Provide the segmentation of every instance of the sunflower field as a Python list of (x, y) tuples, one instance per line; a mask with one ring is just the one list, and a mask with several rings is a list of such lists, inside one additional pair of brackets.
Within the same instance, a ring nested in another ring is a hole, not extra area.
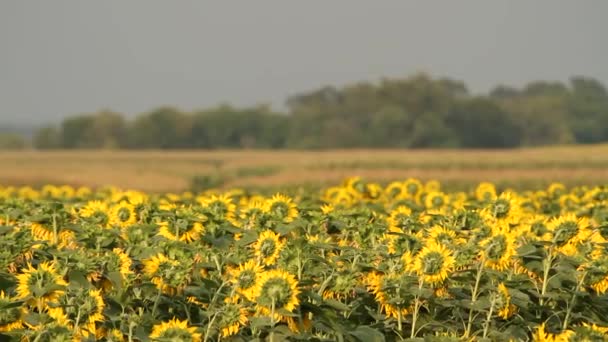
[(608, 341), (608, 187), (566, 187), (558, 182), (538, 191), (498, 191), (492, 183), (482, 183), (467, 192), (444, 192), (438, 182), (409, 179), (382, 186), (356, 177), (320, 191), (304, 191), (266, 196), (241, 190), (153, 194), (109, 188), (97, 189), (45, 186), (40, 189), (0, 187), (0, 341), (403, 341)]

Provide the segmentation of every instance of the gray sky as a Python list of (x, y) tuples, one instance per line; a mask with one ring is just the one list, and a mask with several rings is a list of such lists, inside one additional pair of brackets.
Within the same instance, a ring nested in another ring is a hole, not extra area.
[(361, 80), (377, 80), (382, 77), (404, 77), (418, 71), (465, 80), (472, 91), (483, 92), (499, 82), (517, 86), (534, 79), (565, 80), (574, 74), (595, 77), (608, 85), (608, 1), (515, 0), (503, 1), (403, 1), (315, 0), (203, 1), (121, 0), (87, 1), (47, 0), (33, 1), (8, 0), (0, 2), (0, 123), (49, 122), (65, 116), (107, 108), (133, 115), (167, 103), (188, 110), (213, 106), (222, 102), (244, 105), (271, 103), (279, 109), (288, 95), (329, 84), (338, 85)]

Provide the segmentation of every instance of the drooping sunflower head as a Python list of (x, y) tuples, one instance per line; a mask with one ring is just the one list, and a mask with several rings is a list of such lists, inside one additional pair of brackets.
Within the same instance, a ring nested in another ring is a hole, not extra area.
[(164, 341), (187, 342), (199, 342), (202, 340), (202, 336), (195, 327), (190, 327), (187, 320), (181, 321), (175, 318), (170, 320), (153, 326), (152, 331), (149, 337), (152, 341)]
[(229, 270), (230, 280), (236, 288), (238, 293), (243, 296), (249, 300), (253, 300), (255, 293), (254, 294), (255, 286), (258, 281), (258, 277), (263, 271), (262, 267), (258, 266), (255, 260), (250, 260), (245, 263), (238, 266), (238, 268), (233, 268)]
[(222, 310), (222, 314), (219, 321), (219, 328), (221, 331), (221, 336), (226, 337), (238, 334), (240, 329), (247, 324), (248, 320), (247, 314), (248, 314), (247, 310), (242, 304), (237, 297), (227, 297), (224, 301), (224, 305), (221, 310)]
[(273, 197), (267, 200), (264, 205), (265, 211), (273, 218), (281, 222), (287, 223), (292, 222), (296, 217), (297, 219), (299, 213), (296, 205), (290, 197), (280, 194), (275, 194)]
[(64, 289), (68, 284), (58, 272), (56, 263), (52, 262), (43, 262), (35, 268), (29, 263), (28, 268), (21, 273), (17, 275), (18, 282), (17, 289), (17, 299), (27, 299), (28, 305), (41, 309), (46, 307), (48, 303), (55, 302), (65, 293)]
[(434, 285), (442, 283), (448, 277), (450, 272), (454, 269), (455, 261), (452, 251), (440, 243), (429, 242), (426, 246), (425, 245), (415, 258), (413, 266), (414, 270), (423, 281)]
[(205, 230), (202, 221), (206, 218), (192, 211), (192, 208), (184, 207), (178, 207), (175, 213), (175, 215), (164, 221), (158, 222), (159, 228), (158, 235), (172, 241), (181, 241), (189, 243), (198, 240)]
[(275, 316), (277, 310), (285, 310), (291, 312), (299, 305), (299, 301), (298, 296), (300, 292), (298, 288), (298, 284), (294, 276), (282, 270), (275, 269), (264, 272), (260, 275), (255, 290), (255, 298), (259, 312), (263, 315), (268, 315), (272, 313), (274, 308)]
[[(81, 288), (71, 289), (67, 296), (61, 297), (60, 306), (48, 309), (52, 316), (60, 322), (66, 322), (68, 326), (72, 327), (77, 334), (83, 337), (95, 336), (96, 331), (98, 331), (96, 324), (104, 321), (103, 311), (105, 307), (105, 303), (101, 294), (101, 290), (87, 290)], [(72, 322), (78, 322), (79, 326), (73, 326)]]
[(279, 235), (270, 230), (266, 230), (260, 234), (257, 240), (253, 245), (254, 250), (255, 254), (259, 261), (265, 265), (271, 265), (275, 263), (278, 258), (280, 253), (284, 246), (285, 242), (281, 239), (280, 239)]
[(109, 221), (110, 225), (122, 228), (124, 228), (134, 224), (137, 222), (137, 214), (134, 205), (126, 201), (121, 201), (121, 202), (111, 207), (109, 214)]
[(350, 273), (342, 273), (335, 277), (325, 291), (323, 291), (323, 298), (327, 299), (329, 298), (337, 300), (342, 300), (353, 297), (355, 294), (354, 290), (358, 283), (358, 280), (354, 274)]
[(565, 184), (555, 182), (550, 184), (547, 190), (547, 193), (553, 198), (559, 198), (560, 196), (565, 194), (567, 190)]

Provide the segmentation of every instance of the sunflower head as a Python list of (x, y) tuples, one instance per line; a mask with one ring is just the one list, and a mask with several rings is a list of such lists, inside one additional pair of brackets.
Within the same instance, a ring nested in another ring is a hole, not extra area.
[(254, 294), (255, 287), (257, 283), (259, 274), (263, 271), (262, 267), (258, 266), (254, 260), (249, 260), (249, 261), (234, 268), (229, 269), (230, 281), (233, 283), (237, 290), (237, 292), (249, 300), (253, 301), (255, 293)]
[(299, 302), (298, 296), (300, 292), (298, 288), (298, 284), (294, 276), (282, 270), (275, 269), (268, 271), (262, 273), (259, 278), (255, 290), (255, 301), (261, 314), (268, 315), (279, 310), (285, 310), (291, 312), (298, 306)]
[(257, 240), (253, 245), (254, 251), (256, 256), (263, 264), (267, 265), (271, 265), (275, 263), (279, 256), (279, 255), (285, 244), (285, 242), (275, 233), (270, 230), (266, 230), (260, 234)]
[(109, 214), (109, 221), (110, 225), (116, 226), (122, 228), (127, 227), (136, 223), (137, 221), (137, 214), (134, 205), (126, 201), (121, 201), (121, 202), (111, 207)]
[(6, 331), (10, 331), (22, 328), (22, 308), (13, 306), (13, 299), (5, 295), (4, 291), (0, 291), (0, 332)]
[(56, 263), (52, 262), (43, 262), (35, 268), (30, 264), (21, 274), (17, 275), (18, 282), (17, 289), (17, 298), (26, 300), (29, 306), (33, 306), (39, 310), (46, 308), (47, 304), (55, 302), (65, 293), (64, 289), (68, 284), (58, 272)]
[(105, 202), (99, 201), (89, 201), (84, 207), (79, 210), (79, 215), (86, 220), (93, 223), (99, 224), (104, 227), (109, 223), (109, 210), (108, 206)]
[(273, 218), (279, 222), (287, 223), (291, 222), (298, 217), (298, 211), (297, 207), (291, 198), (287, 196), (280, 194), (275, 194), (274, 196), (266, 201), (264, 205), (264, 210)]
[(227, 297), (224, 302), (224, 305), (222, 309), (222, 314), (220, 318), (219, 325), (221, 332), (221, 336), (224, 337), (235, 335), (238, 333), (241, 327), (246, 325), (248, 321), (247, 313), (247, 309), (241, 304), (237, 297)]
[(475, 196), (478, 201), (483, 202), (487, 202), (495, 200), (497, 196), (496, 191), (494, 184), (487, 182), (483, 182), (479, 184), (475, 190)]
[(425, 246), (423, 247), (416, 257), (413, 265), (413, 269), (423, 281), (434, 285), (442, 283), (448, 276), (450, 272), (454, 269), (455, 261), (452, 251), (443, 245), (435, 242), (430, 242)]
[(190, 327), (187, 320), (181, 321), (175, 318), (170, 320), (153, 326), (152, 331), (149, 337), (152, 341), (157, 341), (194, 342), (200, 342), (202, 337), (195, 327)]

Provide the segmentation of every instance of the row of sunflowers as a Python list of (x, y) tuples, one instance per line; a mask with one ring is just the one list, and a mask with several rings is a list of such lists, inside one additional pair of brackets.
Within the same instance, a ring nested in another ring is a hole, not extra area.
[(409, 179), (382, 186), (356, 177), (322, 191), (266, 196), (239, 191), (171, 194), (148, 194), (111, 188), (98, 189), (46, 186), (40, 189), (0, 187), (0, 340), (31, 341), (390, 341), (599, 341), (608, 340), (608, 187), (570, 187), (555, 183), (544, 190), (519, 192), (507, 190), (498, 193), (493, 184), (483, 182), (469, 192), (443, 192), (438, 182)]

